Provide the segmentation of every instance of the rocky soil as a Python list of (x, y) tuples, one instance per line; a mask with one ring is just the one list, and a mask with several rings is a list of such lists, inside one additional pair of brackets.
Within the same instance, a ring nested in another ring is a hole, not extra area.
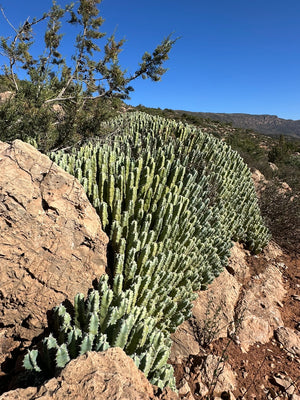
[[(11, 145), (0, 143), (0, 256), (1, 260), (0, 279), (0, 391), (0, 399), (122, 399), (250, 399), (300, 399), (300, 264), (299, 255), (284, 252), (274, 241), (262, 253), (254, 257), (239, 244), (234, 245), (229, 265), (205, 292), (199, 292), (199, 298), (195, 301), (192, 318), (181, 325), (174, 334), (170, 361), (175, 369), (178, 394), (168, 390), (162, 392), (150, 384), (121, 349), (110, 349), (102, 353), (88, 353), (71, 362), (54, 378), (37, 386), (22, 370), (21, 362), (26, 347), (44, 335), (51, 308), (65, 299), (71, 299), (79, 291), (86, 294), (93, 280), (105, 272), (107, 236), (102, 232), (99, 219), (78, 182), (29, 145), (16, 141)], [(256, 180), (262, 184), (262, 178), (257, 174)]]
[(283, 253), (277, 245), (271, 243), (260, 256), (252, 256), (239, 245), (235, 245), (229, 265), (225, 271), (216, 279), (206, 292), (200, 293), (193, 311), (193, 318), (180, 326), (174, 335), (174, 342), (171, 357), (175, 367), (179, 393), (182, 399), (218, 399), (265, 399), (286, 398), (298, 400), (300, 384), (300, 311), (299, 307), (300, 295), (300, 259)]
[[(176, 371), (177, 385), (181, 399), (274, 399), (281, 398), (293, 400), (300, 400), (300, 259), (297, 245), (293, 251), (287, 252), (272, 240), (262, 254), (252, 255), (238, 244), (233, 247), (229, 264), (222, 274), (212, 283), (206, 292), (200, 292), (193, 309), (193, 317), (181, 325), (174, 335), (171, 359)], [(252, 175), (258, 197), (265, 189), (269, 181), (256, 169)], [(289, 193), (293, 190), (283, 181), (277, 188), (281, 193)], [(299, 232), (294, 231), (295, 236), (299, 236)]]

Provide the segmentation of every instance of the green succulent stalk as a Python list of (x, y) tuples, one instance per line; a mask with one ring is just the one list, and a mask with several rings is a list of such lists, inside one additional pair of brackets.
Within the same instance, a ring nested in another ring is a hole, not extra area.
[(45, 341), (45, 350), (39, 355), (34, 349), (25, 356), (24, 363), (25, 368), (41, 371), (45, 365), (48, 369), (62, 368), (71, 358), (90, 350), (102, 351), (111, 345), (121, 347), (153, 383), (161, 387), (168, 385), (175, 389), (175, 382), (171, 366), (167, 364), (171, 344), (170, 335), (182, 322), (190, 317), (196, 291), (206, 288), (221, 272), (228, 259), (233, 240), (241, 241), (257, 252), (266, 245), (269, 235), (260, 215), (250, 172), (238, 154), (224, 143), (190, 126), (141, 113), (130, 113), (103, 124), (103, 129), (122, 132), (111, 137), (109, 143), (97, 142), (87, 144), (69, 154), (61, 151), (50, 155), (55, 162), (78, 178), (99, 215), (103, 228), (110, 239), (109, 249), (111, 253), (110, 280), (105, 276), (100, 278), (98, 289), (90, 292), (86, 301), (81, 293), (76, 296), (71, 314), (61, 305), (55, 309), (54, 333)]

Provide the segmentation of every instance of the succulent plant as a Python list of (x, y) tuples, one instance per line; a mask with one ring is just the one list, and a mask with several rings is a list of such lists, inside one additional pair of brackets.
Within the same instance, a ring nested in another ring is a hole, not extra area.
[(119, 131), (106, 139), (87, 144), (69, 153), (57, 152), (50, 155), (55, 162), (80, 181), (101, 219), (103, 228), (110, 238), (109, 249), (112, 262), (109, 266), (111, 279), (106, 276), (100, 278), (98, 290), (92, 290), (85, 301), (82, 293), (76, 296), (71, 314), (61, 305), (55, 309), (54, 336), (45, 339), (43, 351), (39, 354), (34, 349), (25, 356), (24, 367), (37, 370), (60, 368), (72, 358), (89, 350), (103, 350), (110, 346), (122, 347), (152, 382), (161, 387), (168, 386), (175, 387), (172, 369), (167, 363), (171, 343), (170, 334), (185, 320), (189, 318), (196, 291), (207, 287), (227, 263), (233, 240), (244, 242), (252, 251), (258, 251), (267, 243), (269, 236), (261, 218), (249, 170), (237, 153), (224, 143), (190, 126), (141, 113), (131, 113), (117, 118), (105, 124), (105, 130)]

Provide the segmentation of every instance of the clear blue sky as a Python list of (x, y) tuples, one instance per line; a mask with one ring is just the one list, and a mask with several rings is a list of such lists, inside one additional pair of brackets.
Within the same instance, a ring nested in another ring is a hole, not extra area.
[[(128, 103), (134, 105), (143, 104), (144, 106), (208, 112), (238, 112), (256, 114), (274, 114), (283, 118), (300, 119), (300, 0), (181, 0), (104, 0), (100, 6), (101, 15), (106, 19), (102, 29), (110, 35), (117, 28), (117, 39), (127, 38), (120, 58), (122, 66), (130, 72), (134, 71), (144, 51), (152, 51), (159, 42), (171, 32), (175, 31), (174, 37), (181, 37), (170, 53), (170, 59), (166, 64), (168, 71), (159, 83), (142, 80), (135, 83), (135, 91)], [(17, 25), (28, 17), (39, 16), (51, 6), (51, 0), (0, 0), (10, 20)], [(6, 35), (10, 32), (5, 21), (0, 18), (0, 35)], [(67, 32), (65, 40), (68, 44), (65, 51), (71, 51), (71, 34)], [(57, 0), (64, 6), (69, 1)]]

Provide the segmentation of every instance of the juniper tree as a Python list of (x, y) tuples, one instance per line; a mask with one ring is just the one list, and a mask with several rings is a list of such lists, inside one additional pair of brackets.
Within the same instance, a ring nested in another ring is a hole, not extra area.
[[(103, 117), (119, 106), (121, 99), (127, 99), (133, 90), (132, 83), (140, 77), (158, 81), (167, 70), (162, 66), (168, 58), (170, 50), (176, 41), (169, 35), (158, 45), (152, 53), (145, 52), (136, 70), (130, 74), (120, 66), (119, 57), (125, 39), (117, 40), (114, 34), (107, 38), (100, 55), (100, 42), (106, 34), (100, 30), (104, 20), (99, 14), (99, 6), (103, 0), (80, 0), (77, 4), (71, 3), (62, 7), (54, 1), (50, 10), (38, 18), (28, 19), (17, 28), (11, 24), (3, 8), (0, 8), (2, 16), (11, 27), (13, 34), (9, 37), (0, 36), (0, 54), (7, 59), (3, 72), (14, 95), (9, 103), (1, 107), (0, 113), (3, 118), (0, 127), (0, 138), (7, 141), (16, 138), (26, 139), (26, 136), (34, 136), (40, 149), (46, 150), (92, 134)], [(63, 39), (62, 26), (72, 25), (78, 32), (73, 45), (73, 52), (70, 63), (60, 51)], [(33, 57), (35, 43), (34, 30), (37, 24), (45, 24), (44, 49), (41, 55)], [(21, 80), (18, 75), (18, 68), (23, 69), (27, 75), (25, 80)], [(53, 105), (60, 105), (59, 115), (53, 113)]]

